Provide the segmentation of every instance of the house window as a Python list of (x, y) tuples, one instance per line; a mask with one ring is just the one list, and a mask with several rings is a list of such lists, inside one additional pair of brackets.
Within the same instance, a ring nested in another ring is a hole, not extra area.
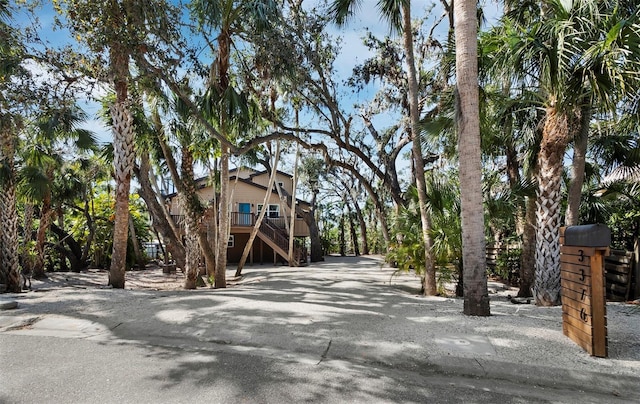
[(230, 235), (228, 241), (228, 248), (234, 248), (235, 244), (235, 237), (234, 235)]
[[(276, 218), (280, 217), (280, 205), (278, 204), (268, 204), (268, 209), (266, 213), (266, 216), (270, 218)], [(258, 203), (257, 208), (257, 212), (259, 215), (262, 210), (263, 205)]]
[(277, 186), (279, 186), (281, 190), (285, 191), (284, 187), (284, 183), (280, 181), (278, 181), (276, 186), (276, 184), (273, 185), (273, 189), (276, 190), (277, 190)]

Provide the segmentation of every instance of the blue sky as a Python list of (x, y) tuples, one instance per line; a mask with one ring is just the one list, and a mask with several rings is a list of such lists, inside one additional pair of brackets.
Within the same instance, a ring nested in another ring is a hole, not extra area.
[[(335, 26), (331, 28), (331, 35), (342, 37), (342, 53), (338, 56), (335, 66), (341, 79), (346, 79), (351, 73), (354, 66), (371, 56), (362, 43), (362, 38), (366, 28), (381, 38), (390, 33), (387, 23), (381, 20), (376, 5), (378, 1), (364, 0), (354, 17), (349, 21), (348, 25), (342, 28)], [(38, 12), (38, 17), (43, 30), (42, 38), (54, 45), (66, 42), (70, 39), (65, 32), (52, 30), (55, 13), (49, 1)], [(81, 101), (81, 107), (89, 114), (89, 118), (84, 127), (95, 132), (102, 142), (111, 142), (111, 132), (96, 116), (98, 105), (94, 100), (87, 100)], [(433, 20), (441, 15), (442, 9), (439, 1), (414, 1), (411, 6), (414, 17), (424, 15), (425, 10), (435, 5), (432, 15)], [(376, 89), (375, 84), (360, 94), (353, 94), (343, 105), (350, 108), (354, 103), (364, 101), (372, 96)], [(500, 6), (497, 1), (485, 0), (485, 14), (491, 23), (499, 13)], [(323, 0), (304, 0), (305, 7), (312, 7), (318, 4)], [(30, 21), (23, 20), (18, 22), (25, 25), (31, 25)], [(375, 123), (381, 127), (387, 125), (382, 120)], [(442, 26), (442, 37), (446, 32), (446, 22)]]

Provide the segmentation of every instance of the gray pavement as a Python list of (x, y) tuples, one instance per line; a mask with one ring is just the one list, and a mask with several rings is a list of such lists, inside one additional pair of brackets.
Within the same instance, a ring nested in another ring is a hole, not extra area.
[(377, 258), (329, 258), (324, 263), (302, 268), (254, 266), (246, 268), (244, 277), (225, 290), (113, 290), (91, 284), (42, 283), (33, 292), (0, 296), (0, 301), (17, 301), (17, 309), (0, 311), (0, 403), (53, 402), (268, 402), (561, 402), (640, 402), (640, 307), (620, 304), (608, 304), (609, 359), (591, 357), (561, 333), (561, 309), (511, 304), (500, 284), (492, 284), (491, 318), (463, 317), (461, 299), (419, 297), (417, 277), (408, 274), (392, 277), (393, 269), (383, 267)]

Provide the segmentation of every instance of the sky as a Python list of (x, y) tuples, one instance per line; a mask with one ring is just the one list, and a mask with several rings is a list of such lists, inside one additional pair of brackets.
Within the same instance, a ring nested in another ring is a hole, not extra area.
[[(351, 74), (354, 66), (366, 60), (370, 55), (369, 51), (361, 42), (367, 28), (377, 36), (382, 37), (389, 34), (388, 24), (380, 18), (376, 0), (361, 0), (361, 5), (352, 19), (344, 27), (330, 26), (330, 34), (342, 37), (342, 51), (336, 60), (335, 67), (341, 80), (348, 78)], [(100, 106), (93, 100), (86, 99), (80, 102), (80, 105), (90, 117), (83, 126), (97, 134), (99, 141), (104, 142), (110, 142), (112, 138), (109, 128), (96, 116)], [(43, 30), (43, 38), (54, 45), (69, 41), (66, 32), (52, 30), (55, 13), (49, 1), (38, 12), (38, 18)], [(442, 14), (442, 8), (439, 0), (434, 1), (413, 1), (412, 6), (412, 13), (415, 18), (423, 15), (428, 8), (435, 7), (432, 13), (431, 22)], [(343, 105), (350, 107), (357, 102), (363, 102), (370, 98), (377, 88), (374, 83), (366, 91), (349, 95), (350, 99)], [(485, 12), (490, 24), (498, 15), (500, 6), (497, 1), (485, 0)], [(303, 5), (309, 8), (320, 4), (323, 0), (304, 0)], [(31, 21), (22, 20), (19, 24), (30, 25)], [(441, 25), (443, 30), (442, 37), (446, 32), (446, 22)], [(386, 126), (386, 122), (375, 122), (379, 127)], [(104, 89), (99, 95), (104, 95)]]

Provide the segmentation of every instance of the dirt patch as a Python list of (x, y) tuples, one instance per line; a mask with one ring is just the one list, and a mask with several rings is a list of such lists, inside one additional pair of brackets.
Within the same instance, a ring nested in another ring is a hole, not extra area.
[[(98, 269), (90, 269), (78, 273), (70, 272), (59, 272), (47, 273), (48, 278), (43, 280), (32, 280), (32, 290), (36, 292), (62, 288), (81, 288), (85, 289), (96, 288), (108, 288), (108, 270)], [(177, 290), (183, 288), (184, 280), (184, 274), (180, 271), (170, 274), (163, 273), (162, 268), (155, 265), (150, 265), (142, 270), (135, 270), (127, 271), (125, 277), (125, 285), (126, 289), (139, 290)]]

